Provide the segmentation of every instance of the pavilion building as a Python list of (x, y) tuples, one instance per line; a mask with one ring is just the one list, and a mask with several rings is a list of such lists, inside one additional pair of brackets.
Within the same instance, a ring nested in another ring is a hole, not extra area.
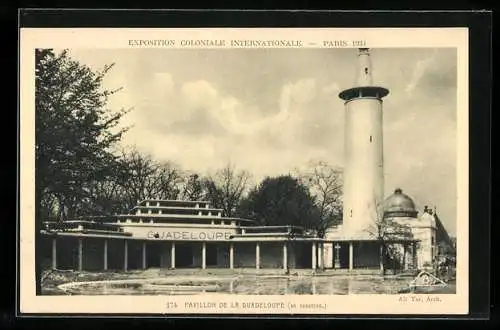
[[(68, 268), (81, 270), (134, 269), (153, 267), (170, 268), (280, 268), (286, 270), (292, 268), (325, 269), (380, 269), (388, 258), (397, 259), (401, 269), (422, 268), (432, 263), (437, 254), (440, 243), (451, 241), (435, 212), (427, 208), (419, 215), (411, 198), (398, 189), (390, 196), (383, 200), (384, 185), (383, 128), (383, 98), (389, 94), (389, 90), (373, 84), (372, 69), (369, 49), (361, 48), (358, 54), (358, 74), (354, 86), (340, 92), (339, 97), (343, 100), (346, 117), (345, 142), (344, 204), (342, 225), (328, 228), (324, 236), (320, 237), (315, 233), (295, 226), (257, 226), (252, 220), (222, 216), (222, 209), (214, 208), (206, 201), (155, 200), (150, 199), (139, 202), (129, 214), (88, 217), (61, 222), (47, 222), (41, 233), (52, 268)], [(390, 221), (408, 229), (407, 235), (380, 236), (374, 227), (380, 203), (384, 205), (383, 220)], [(384, 252), (386, 244), (397, 247), (392, 256)]]
[(299, 227), (289, 226), (256, 226), (252, 220), (237, 218), (223, 217), (221, 209), (212, 208), (209, 202), (201, 201), (156, 200), (143, 200), (128, 214), (103, 217), (99, 216), (89, 217), (63, 222), (45, 222), (45, 227), (42, 231), (43, 237), (51, 241), (50, 257), (53, 268), (86, 270), (133, 269), (153, 267), (170, 268), (283, 268), (316, 268), (322, 264), (318, 244), (321, 239)]
[[(49, 262), (48, 267), (55, 269), (69, 269), (95, 271), (106, 270), (125, 270), (155, 268), (177, 269), (182, 268), (225, 268), (284, 269), (317, 269), (377, 270), (381, 267), (380, 250), (381, 242), (374, 237), (363, 239), (349, 237), (343, 234), (342, 225), (332, 228), (327, 237), (319, 238), (317, 233), (294, 226), (257, 226), (254, 221), (240, 218), (224, 217), (221, 209), (214, 208), (205, 201), (153, 200), (143, 200), (128, 214), (109, 216), (91, 216), (65, 221), (46, 221), (41, 232), (45, 259)], [(385, 200), (384, 216), (411, 228), (411, 240), (407, 237), (400, 240), (393, 238), (390, 244), (398, 245), (401, 250), (399, 264), (401, 269), (422, 268), (430, 265), (439, 253), (439, 245), (450, 240), (437, 214), (426, 207), (419, 217), (412, 199), (396, 188), (396, 192)], [(334, 251), (327, 251), (329, 245)]]

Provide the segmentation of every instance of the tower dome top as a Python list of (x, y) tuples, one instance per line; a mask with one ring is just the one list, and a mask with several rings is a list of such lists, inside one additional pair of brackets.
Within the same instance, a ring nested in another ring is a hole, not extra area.
[(411, 197), (403, 193), (402, 188), (396, 188), (393, 194), (389, 196), (385, 199), (383, 207), (384, 211), (384, 217), (416, 217), (417, 213), (416, 208), (414, 202)]

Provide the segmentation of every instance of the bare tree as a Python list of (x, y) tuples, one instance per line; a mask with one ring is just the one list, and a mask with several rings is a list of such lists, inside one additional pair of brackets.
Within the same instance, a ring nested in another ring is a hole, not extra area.
[(219, 207), (223, 209), (225, 216), (229, 217), (234, 216), (237, 208), (248, 187), (250, 176), (249, 172), (242, 170), (237, 170), (232, 164), (227, 164), (225, 167), (217, 171), (214, 176), (210, 176), (204, 180), (204, 186), (206, 198), (216, 207)]
[(109, 215), (109, 214), (126, 212), (127, 210), (123, 205), (127, 197), (125, 189), (118, 180), (112, 179), (105, 181), (97, 181), (88, 186), (88, 197), (82, 199), (80, 202), (81, 213), (86, 214)]
[(413, 238), (413, 234), (409, 225), (403, 224), (391, 218), (385, 216), (384, 207), (383, 202), (377, 202), (373, 202), (376, 206), (372, 215), (373, 222), (372, 223), (367, 230), (369, 234), (379, 242), (380, 250), (379, 254), (381, 270), (383, 276), (389, 263), (392, 265), (392, 269), (395, 271), (397, 267), (396, 262), (402, 259), (399, 250), (396, 245), (395, 242), (407, 241)]
[(198, 201), (204, 198), (203, 179), (199, 174), (195, 173), (190, 173), (192, 174), (188, 174), (184, 181), (183, 187), (182, 188), (181, 197), (183, 200)]
[(170, 161), (158, 163), (156, 174), (157, 182), (155, 198), (162, 199), (178, 199), (180, 192), (180, 188), (183, 181), (182, 173), (178, 166), (174, 163)]
[(179, 194), (182, 181), (182, 174), (179, 168), (174, 164), (170, 162), (166, 162), (160, 163), (153, 160), (151, 156), (142, 154), (134, 149), (123, 153), (123, 160), (127, 169), (126, 180), (122, 181), (122, 185), (125, 189), (127, 197), (128, 207), (131, 208), (137, 201), (147, 199), (176, 199)]
[(341, 222), (342, 214), (342, 169), (338, 167), (334, 167), (323, 161), (309, 162), (307, 169), (303, 171), (299, 171), (298, 176), (301, 183), (308, 187), (314, 199), (314, 201), (319, 213), (318, 232), (324, 232), (327, 228), (332, 226)]

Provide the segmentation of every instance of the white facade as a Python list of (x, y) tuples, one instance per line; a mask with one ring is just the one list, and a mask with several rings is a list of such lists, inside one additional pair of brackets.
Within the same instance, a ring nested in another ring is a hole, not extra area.
[(423, 212), (418, 216), (414, 218), (410, 217), (402, 217), (394, 218), (393, 220), (398, 223), (409, 227), (414, 239), (418, 240), (416, 255), (416, 267), (419, 269), (428, 268), (432, 267), (433, 262), (438, 252), (436, 236), (437, 229), (435, 219), (433, 215), (427, 212)]

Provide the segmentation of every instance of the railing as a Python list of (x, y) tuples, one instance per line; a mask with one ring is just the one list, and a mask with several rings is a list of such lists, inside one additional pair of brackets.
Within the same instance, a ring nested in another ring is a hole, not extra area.
[(200, 208), (210, 208), (211, 206), (209, 201), (198, 201), (176, 200), (169, 200), (149, 199), (145, 199), (147, 200), (138, 201), (136, 206), (180, 206)]
[(106, 224), (89, 221), (67, 221), (65, 222), (45, 222), (45, 229), (49, 231), (76, 231), (91, 230), (95, 231), (96, 230), (106, 232), (113, 232), (120, 233), (124, 230), (114, 225), (110, 225)]
[(303, 227), (295, 226), (247, 226), (245, 227), (241, 227), (241, 232), (239, 236), (257, 236), (268, 235), (272, 236), (281, 235), (286, 235), (293, 238), (297, 236), (316, 236), (317, 232), (305, 230)]
[(132, 236), (132, 233), (128, 232), (123, 232), (122, 230), (118, 231), (101, 230), (93, 229), (84, 229), (81, 231), (84, 235), (85, 234), (110, 235), (109, 234), (121, 236)]

